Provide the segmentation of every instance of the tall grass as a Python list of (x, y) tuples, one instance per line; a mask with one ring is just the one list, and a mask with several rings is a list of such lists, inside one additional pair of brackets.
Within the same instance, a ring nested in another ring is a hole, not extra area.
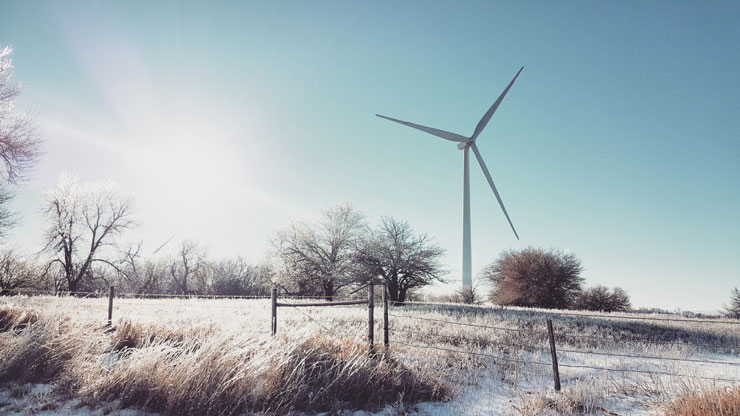
[[(431, 374), (414, 370), (386, 355), (369, 356), (366, 343), (356, 339), (339, 341), (306, 330), (273, 339), (260, 336), (247, 336), (227, 331), (222, 333), (216, 326), (176, 327), (122, 321), (113, 332), (97, 326), (71, 320), (58, 310), (47, 312), (37, 310), (35, 320), (7, 326), (0, 336), (0, 379), (28, 382), (55, 382), (69, 387), (71, 392), (92, 404), (120, 400), (123, 406), (135, 406), (169, 414), (208, 414), (225, 415), (262, 412), (283, 414), (292, 411), (328, 411), (351, 408), (376, 409), (391, 403), (442, 399), (446, 392), (444, 385)], [(0, 307), (0, 315), (20, 323), (25, 312), (15, 307)]]
[[(652, 406), (679, 391), (687, 383), (681, 377), (598, 370), (590, 367), (660, 372), (737, 379), (737, 366), (584, 354), (579, 351), (740, 362), (740, 327), (731, 324), (684, 321), (636, 321), (631, 317), (656, 315), (614, 314), (561, 315), (557, 312), (516, 308), (503, 309), (450, 305), (436, 307), (415, 305), (398, 306), (391, 309), (390, 353), (371, 358), (366, 354), (367, 312), (365, 307), (283, 308), (278, 309), (278, 337), (270, 337), (270, 302), (263, 300), (145, 299), (117, 299), (114, 303), (114, 332), (103, 327), (107, 311), (106, 299), (22, 297), (0, 298), (0, 311), (9, 310), (6, 317), (0, 312), (0, 329), (0, 358), (15, 357), (13, 370), (0, 359), (0, 379), (49, 380), (71, 386), (71, 391), (94, 404), (119, 399), (122, 403), (172, 414), (229, 414), (249, 412), (333, 411), (340, 409), (376, 409), (390, 403), (409, 403), (443, 399), (477, 401), (469, 389), (495, 381), (491, 400), (509, 402), (523, 414), (537, 414), (541, 411), (574, 414), (615, 407), (615, 396)], [(549, 346), (545, 321), (550, 317), (553, 321), (561, 366), (562, 393), (553, 394)], [(714, 382), (697, 380), (696, 388), (711, 388)], [(466, 403), (449, 404), (464, 414)], [(376, 320), (376, 334), (382, 334), (380, 319)]]
[(664, 409), (666, 415), (675, 416), (736, 416), (740, 415), (740, 387), (735, 387), (704, 391), (690, 392), (666, 403)]

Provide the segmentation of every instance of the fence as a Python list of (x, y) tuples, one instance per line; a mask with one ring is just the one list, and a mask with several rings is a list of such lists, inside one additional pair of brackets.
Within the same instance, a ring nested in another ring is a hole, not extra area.
[[(368, 289), (367, 300), (343, 301), (333, 302), (335, 301), (304, 303), (280, 303), (277, 289), (273, 288), (271, 292), (271, 332), (274, 337), (277, 332), (277, 315), (278, 307), (291, 307), (295, 308), (306, 307), (323, 307), (338, 306), (367, 305), (368, 309), (368, 333), (367, 337), (369, 350), (370, 354), (374, 354), (374, 332), (375, 322), (374, 315), (375, 303), (374, 299), (375, 295), (375, 282), (370, 282), (367, 286)], [(383, 284), (383, 304), (384, 310), (383, 317), (384, 339), (384, 345), (387, 349), (389, 341), (388, 308), (387, 290)]]
[[(575, 356), (584, 355), (635, 360), (702, 364), (740, 368), (740, 362), (649, 354), (631, 354), (618, 351), (596, 351), (569, 347), (568, 343), (574, 340), (587, 340), (615, 344), (651, 344), (669, 346), (695, 347), (740, 353), (740, 320), (685, 319), (662, 317), (647, 317), (561, 312), (525, 312), (531, 315), (546, 317), (542, 327), (514, 328), (504, 326), (456, 321), (425, 316), (413, 316), (408, 314), (415, 307), (441, 307), (438, 311), (444, 312), (446, 308), (461, 308), (446, 304), (407, 302), (402, 305), (389, 305), (387, 291), (383, 285), (383, 345), (386, 350), (395, 345), (441, 351), (450, 353), (490, 358), (494, 362), (504, 362), (551, 367), (555, 391), (560, 389), (560, 368), (586, 369), (610, 372), (643, 374), (740, 383), (740, 377), (712, 377), (668, 371), (631, 368), (618, 368), (607, 365), (590, 365), (573, 363)], [(739, 330), (734, 343), (681, 342), (643, 339), (638, 340), (607, 338), (600, 336), (563, 331), (567, 326), (565, 320), (575, 318), (615, 319), (629, 321), (653, 321), (665, 325), (674, 323), (719, 324), (736, 326)], [(270, 333), (274, 336), (277, 332), (278, 308), (294, 308), (299, 311), (304, 307), (355, 306), (367, 305), (367, 338), (369, 353), (375, 354), (375, 282), (367, 286), (367, 298), (336, 301), (319, 301), (323, 296), (294, 296), (280, 297), (274, 288), (270, 296), (220, 296), (151, 294), (147, 295), (127, 294), (116, 294), (113, 286), (108, 293), (107, 324), (112, 325), (115, 299), (125, 300), (132, 305), (131, 300), (144, 299), (141, 304), (151, 305), (158, 298), (217, 299), (269, 299), (271, 306)], [(447, 344), (460, 345), (467, 343), (466, 337), (443, 335), (428, 331), (418, 331), (418, 325), (411, 325), (412, 329), (397, 327), (402, 322), (425, 321), (443, 325), (447, 328), (474, 328), (476, 332), (512, 333), (520, 340), (536, 333), (546, 345), (512, 341), (501, 342), (500, 346), (526, 352), (538, 352), (550, 356), (548, 362), (523, 359), (486, 352), (454, 348), (432, 344), (429, 339), (447, 339)], [(76, 294), (83, 297), (102, 297), (106, 295), (97, 292)], [(491, 308), (476, 308), (488, 312), (512, 312), (512, 310)], [(418, 335), (428, 342), (415, 343), (408, 340), (413, 335)], [(217, 308), (246, 308), (250, 306), (210, 306)], [(37, 291), (17, 291), (21, 293), (44, 294)], [(562, 321), (562, 327), (553, 324), (553, 319)], [(394, 306), (398, 311), (389, 314), (389, 306)], [(317, 320), (306, 314), (309, 319), (321, 325)], [(390, 333), (397, 334), (391, 340)], [(392, 327), (389, 318), (394, 318)], [(256, 304), (255, 308), (265, 308)], [(570, 358), (564, 362), (561, 358)], [(566, 345), (564, 349), (559, 343)]]
[[(555, 390), (560, 390), (559, 368), (590, 369), (610, 372), (633, 373), (677, 377), (695, 379), (740, 383), (740, 377), (731, 378), (723, 377), (708, 377), (695, 374), (686, 374), (664, 371), (577, 364), (564, 364), (558, 360), (559, 355), (590, 355), (602, 357), (612, 357), (627, 358), (631, 360), (652, 360), (719, 365), (735, 367), (740, 370), (740, 362), (725, 361), (709, 359), (683, 358), (660, 355), (629, 354), (616, 352), (592, 351), (568, 348), (557, 348), (556, 339), (566, 340), (570, 338), (589, 339), (617, 343), (633, 343), (699, 347), (704, 348), (715, 348), (740, 352), (740, 344), (697, 343), (693, 342), (674, 342), (643, 340), (610, 339), (590, 335), (556, 332), (551, 319), (546, 319), (546, 326), (542, 328), (543, 336), (548, 342), (547, 346), (509, 342), (501, 345), (508, 347), (514, 347), (520, 350), (538, 351), (548, 353), (551, 358), (550, 362), (525, 360), (482, 352), (443, 347), (435, 345), (405, 342), (394, 338), (392, 343), (406, 346), (469, 355), (487, 357), (494, 361), (552, 367), (552, 373)], [(510, 328), (501, 326), (478, 324), (393, 313), (389, 315), (397, 320), (419, 320), (443, 324), (453, 327), (471, 327), (477, 330), (487, 330), (499, 332), (513, 332), (520, 336), (525, 332), (531, 335), (535, 329)], [(583, 317), (606, 319), (619, 319), (648, 321), (738, 325), (738, 338), (740, 338), (740, 321), (696, 319), (651, 318), (566, 313), (541, 313), (554, 316)], [(451, 344), (465, 343), (465, 337), (441, 335), (428, 331), (390, 330), (394, 333), (399, 333), (403, 336), (414, 334), (429, 338), (444, 338)], [(413, 305), (431, 305), (414, 301)], [(442, 304), (430, 304), (434, 306), (451, 306)]]

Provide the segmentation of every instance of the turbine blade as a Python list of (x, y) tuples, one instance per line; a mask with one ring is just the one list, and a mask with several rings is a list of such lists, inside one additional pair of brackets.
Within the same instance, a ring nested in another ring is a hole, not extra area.
[(518, 241), (519, 239), (518, 235), (508, 214), (506, 209), (498, 192), (490, 174), (483, 160), (475, 143), (472, 143), (471, 147), (475, 155), (478, 162), (481, 167), (488, 182), (503, 212)]
[(155, 250), (152, 253), (152, 255), (156, 254), (158, 252), (166, 245), (176, 236), (174, 234), (161, 245)]
[(476, 127), (471, 139), (475, 140), (480, 134), (486, 126), (490, 120), (504, 98), (522, 71), (524, 67), (522, 67), (506, 88), (498, 98), (484, 115)]
[(466, 142), (468, 138), (457, 134), (445, 131), (412, 123), (381, 115), (380, 114), (376, 114), (378, 117), (392, 121), (417, 129), (441, 138), (452, 141), (457, 142)]

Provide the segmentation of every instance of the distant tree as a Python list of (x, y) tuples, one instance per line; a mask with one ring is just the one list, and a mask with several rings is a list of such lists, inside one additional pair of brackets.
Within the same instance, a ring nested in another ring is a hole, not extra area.
[(357, 253), (356, 260), (363, 270), (361, 274), (371, 277), (378, 277), (383, 279), (387, 286), (390, 300), (397, 302), (404, 302), (410, 290), (417, 289), (441, 280), (444, 272), (440, 264), (440, 258), (446, 251), (434, 243), (432, 239), (425, 234), (416, 235), (411, 227), (407, 222), (388, 217), (381, 217), (381, 221), (378, 227), (370, 232), (360, 245)]
[(177, 254), (170, 259), (169, 264), (169, 272), (171, 279), (171, 286), (173, 291), (178, 294), (207, 294), (209, 285), (208, 278), (208, 268), (205, 250), (196, 242), (192, 240), (186, 240), (181, 243)]
[(132, 206), (132, 198), (120, 190), (118, 186), (110, 182), (82, 183), (74, 176), (62, 174), (57, 186), (46, 191), (43, 196), (42, 211), (48, 223), (44, 233), (45, 244), (43, 249), (52, 256), (47, 270), (53, 267), (60, 269), (68, 290), (72, 292), (77, 292), (82, 281), (91, 274), (93, 265), (106, 265), (117, 269), (112, 253), (105, 248), (114, 248), (118, 237), (134, 225), (131, 212)]
[(456, 303), (462, 303), (475, 305), (479, 305), (483, 303), (485, 299), (485, 297), (480, 289), (478, 285), (473, 284), (472, 286), (468, 287), (464, 287), (456, 291), (452, 297), (450, 297), (450, 301)]
[(567, 308), (572, 305), (580, 291), (584, 279), (580, 275), (583, 269), (580, 261), (574, 254), (552, 249), (548, 250), (530, 247), (519, 251), (510, 250), (502, 253), (499, 258), (485, 268), (481, 276), (493, 284), (493, 290), (491, 294), (491, 301), (498, 304), (530, 307), (551, 308)]
[(28, 113), (18, 113), (15, 109), (15, 100), (21, 91), (20, 84), (10, 82), (12, 74), (12, 61), (9, 57), (13, 49), (9, 46), (0, 47), (0, 191), (0, 237), (4, 236), (8, 229), (16, 223), (17, 217), (8, 209), (7, 204), (13, 197), (13, 186), (23, 182), (27, 177), (31, 169), (37, 162), (41, 152), (42, 141), (38, 133), (37, 127), (33, 119)]
[(631, 305), (629, 297), (624, 289), (617, 287), (610, 289), (605, 286), (600, 285), (583, 290), (578, 296), (572, 306), (573, 309), (608, 312), (622, 312), (631, 310)]
[(119, 268), (121, 289), (129, 293), (142, 294), (160, 294), (166, 291), (165, 287), (169, 271), (169, 264), (162, 259), (158, 260), (153, 258), (143, 258), (141, 252), (143, 244), (140, 242), (134, 246), (130, 246), (123, 252), (119, 261)]
[(740, 289), (736, 287), (732, 290), (730, 302), (724, 306), (723, 314), (727, 317), (732, 318), (736, 318), (740, 319)]
[(288, 293), (296, 295), (321, 295), (331, 301), (338, 291), (357, 282), (359, 278), (355, 257), (357, 245), (365, 229), (364, 215), (349, 205), (338, 205), (322, 212), (321, 217), (317, 223), (295, 222), (278, 231), (272, 242), (277, 263), (275, 283)]
[(269, 267), (265, 265), (252, 265), (240, 257), (233, 259), (225, 259), (211, 263), (212, 277), (213, 279), (212, 286), (214, 294), (218, 295), (235, 296), (265, 296), (270, 294), (271, 284), (271, 271)]
[(40, 276), (41, 272), (37, 266), (29, 262), (20, 255), (17, 250), (11, 247), (5, 247), (0, 249), (0, 295), (5, 295), (14, 289), (25, 288), (32, 288), (39, 285)]

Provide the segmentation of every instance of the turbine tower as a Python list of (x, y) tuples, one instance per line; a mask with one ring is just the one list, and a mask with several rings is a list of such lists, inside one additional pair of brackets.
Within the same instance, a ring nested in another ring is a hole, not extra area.
[(376, 116), (414, 128), (438, 137), (458, 143), (457, 148), (463, 151), (463, 263), (462, 267), (463, 275), (463, 288), (472, 288), (471, 232), (470, 209), (469, 159), (469, 150), (472, 150), (517, 240), (519, 239), (518, 235), (508, 214), (486, 165), (475, 143), (480, 134), (486, 126), (523, 69), (522, 67), (498, 98), (480, 120), (471, 136), (467, 137), (454, 133), (420, 125), (377, 114)]

